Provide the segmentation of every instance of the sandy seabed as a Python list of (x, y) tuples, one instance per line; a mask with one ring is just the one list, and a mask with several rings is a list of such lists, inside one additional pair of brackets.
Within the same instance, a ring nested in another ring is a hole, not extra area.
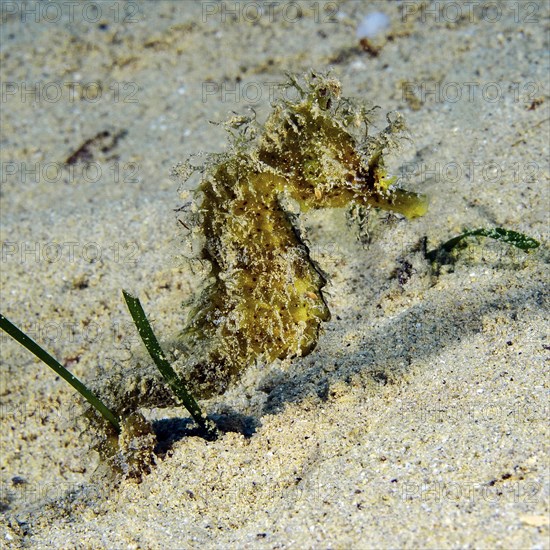
[[(140, 482), (106, 476), (76, 392), (4, 334), (1, 340), (1, 543), (2, 547), (75, 548), (549, 548), (548, 365), (548, 293), (549, 131), (548, 2), (459, 2), (281, 1), (272, 7), (254, 2), (115, 2), (81, 3), (3, 2), (1, 34), (1, 312), (42, 344), (84, 381), (121, 379), (148, 360), (122, 301), (121, 287), (139, 294), (165, 349), (173, 349), (184, 321), (183, 303), (196, 291), (198, 279), (182, 256), (184, 232), (177, 220), (178, 184), (169, 177), (171, 167), (197, 151), (224, 151), (227, 136), (216, 122), (250, 107), (264, 120), (277, 84), (286, 81), (285, 72), (328, 71), (342, 81), (344, 96), (361, 96), (385, 112), (397, 110), (406, 116), (410, 137), (389, 163), (404, 187), (430, 195), (429, 214), (412, 222), (380, 216), (372, 221), (368, 248), (357, 241), (342, 212), (317, 211), (306, 219), (314, 257), (331, 277), (326, 297), (332, 313), (315, 351), (303, 359), (251, 368), (237, 387), (202, 404), (209, 413), (228, 416), (241, 428), (211, 443), (185, 430), (188, 414), (183, 408), (143, 410), (166, 439), (152, 470)], [(432, 247), (467, 228), (498, 226), (520, 231), (540, 240), (543, 246), (529, 254), (495, 241), (474, 241), (436, 274), (415, 247), (424, 236)], [(365, 13), (386, 12), (392, 25), (364, 51), (354, 33)]]

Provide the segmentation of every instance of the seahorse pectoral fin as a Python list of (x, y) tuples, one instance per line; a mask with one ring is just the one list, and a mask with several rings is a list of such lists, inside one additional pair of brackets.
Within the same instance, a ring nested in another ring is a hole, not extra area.
[(406, 191), (403, 189), (396, 189), (394, 192), (394, 198), (393, 209), (409, 219), (418, 218), (424, 215), (428, 210), (428, 206), (430, 202), (429, 197), (420, 193), (414, 193), (411, 191)]
[(425, 195), (404, 190), (398, 188), (390, 191), (386, 194), (382, 195), (377, 194), (369, 197), (368, 202), (371, 206), (399, 213), (410, 219), (422, 216), (427, 212), (429, 203), (429, 198)]
[(422, 216), (427, 212), (429, 203), (429, 197), (423, 194), (419, 194), (401, 189), (396, 189), (393, 193), (392, 211), (393, 210), (405, 216), (410, 219)]

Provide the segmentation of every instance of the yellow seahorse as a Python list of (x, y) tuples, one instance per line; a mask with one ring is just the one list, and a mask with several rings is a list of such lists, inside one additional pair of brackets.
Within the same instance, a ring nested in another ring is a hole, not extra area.
[[(321, 323), (331, 317), (323, 296), (325, 276), (311, 258), (309, 249), (302, 239), (289, 203), (302, 210), (357, 205), (394, 211), (411, 218), (423, 215), (428, 207), (426, 197), (391, 187), (394, 180), (388, 177), (384, 168), (383, 152), (394, 143), (395, 135), (405, 127), (398, 114), (379, 135), (357, 137), (359, 129), (368, 130), (368, 111), (362, 106), (340, 96), (340, 82), (331, 77), (312, 74), (301, 82), (292, 77), (288, 85), (299, 91), (297, 101), (283, 100), (276, 104), (258, 138), (246, 140), (244, 129), (234, 142), (232, 155), (212, 156), (204, 167), (193, 222), (203, 235), (200, 257), (210, 263), (213, 282), (203, 291), (191, 313), (186, 333), (192, 354), (183, 377), (197, 395), (203, 397), (223, 392), (245, 368), (260, 358), (266, 361), (306, 354), (312, 351), (317, 342)], [(189, 165), (179, 167), (179, 173), (190, 174)], [(250, 130), (240, 118), (237, 124)]]

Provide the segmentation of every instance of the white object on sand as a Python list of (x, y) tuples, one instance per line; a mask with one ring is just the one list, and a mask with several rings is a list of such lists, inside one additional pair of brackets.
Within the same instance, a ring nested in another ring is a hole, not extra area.
[(381, 12), (372, 12), (364, 17), (357, 27), (356, 34), (357, 39), (360, 40), (364, 38), (372, 38), (389, 28), (390, 24), (390, 18), (385, 14)]

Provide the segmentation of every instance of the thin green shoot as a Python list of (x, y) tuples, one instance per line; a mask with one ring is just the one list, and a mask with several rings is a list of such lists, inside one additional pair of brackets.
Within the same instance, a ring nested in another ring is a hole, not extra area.
[(480, 236), (487, 237), (510, 244), (522, 250), (527, 251), (539, 247), (540, 243), (534, 239), (521, 233), (499, 227), (487, 229), (481, 228), (472, 230), (468, 230), (444, 243), (437, 248), (426, 253), (426, 258), (433, 262), (442, 262), (451, 250), (454, 248), (464, 239), (471, 236)]
[(202, 412), (199, 406), (194, 398), (187, 389), (185, 385), (171, 366), (154, 334), (149, 322), (138, 298), (123, 290), (123, 295), (131, 315), (141, 338), (152, 359), (167, 383), (174, 393), (181, 401), (192, 417), (204, 431), (208, 439), (215, 439), (220, 435), (214, 422), (208, 419)]
[(79, 392), (107, 421), (109, 421), (119, 434), (120, 428), (119, 420), (97, 396), (54, 358), (34, 341), (4, 316), (0, 313), (0, 328), (32, 353), (53, 370)]

